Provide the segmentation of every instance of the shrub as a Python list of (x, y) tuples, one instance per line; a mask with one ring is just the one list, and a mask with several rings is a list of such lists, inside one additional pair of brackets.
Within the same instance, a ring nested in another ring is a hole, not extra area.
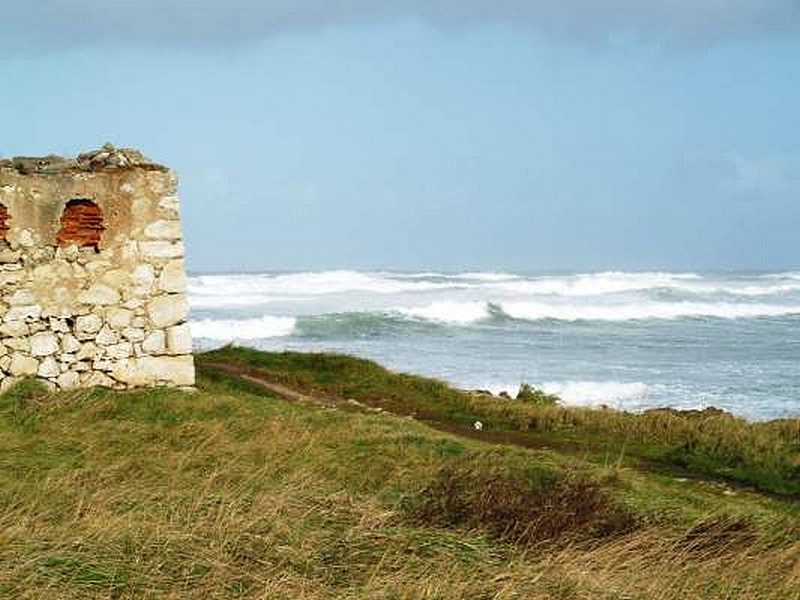
[(530, 384), (524, 383), (521, 386), (517, 395), (517, 399), (527, 403), (539, 406), (557, 406), (560, 402), (560, 398), (555, 395), (547, 393), (540, 389), (532, 387)]
[(527, 456), (509, 455), (493, 450), (463, 456), (453, 460), (441, 468), (431, 483), (406, 507), (413, 516), (427, 525), (446, 527), (462, 526), (484, 530), (501, 539), (526, 546), (549, 540), (602, 537), (630, 530), (635, 526), (636, 520), (632, 513), (612, 500), (599, 482), (532, 460)]

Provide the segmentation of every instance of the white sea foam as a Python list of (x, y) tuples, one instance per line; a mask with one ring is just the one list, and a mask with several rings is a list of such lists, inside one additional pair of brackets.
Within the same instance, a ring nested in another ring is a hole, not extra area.
[(739, 288), (733, 287), (717, 288), (726, 293), (750, 296), (762, 296), (788, 293), (800, 291), (800, 283), (785, 283), (785, 284), (761, 286), (748, 285)]
[(546, 319), (569, 321), (621, 321), (655, 319), (671, 319), (699, 317), (730, 319), (783, 316), (800, 314), (800, 305), (783, 305), (736, 303), (668, 302), (644, 302), (620, 304), (563, 304), (521, 301), (501, 303), (502, 312), (513, 318), (532, 321)]
[(593, 274), (583, 274), (571, 276), (552, 276), (497, 282), (490, 288), (525, 295), (593, 296), (662, 288), (672, 288), (682, 290), (695, 290), (698, 276), (691, 273), (677, 274), (656, 272), (627, 273), (623, 272), (605, 272)]
[[(205, 275), (190, 278), (189, 297), (193, 310), (207, 310), (274, 305), (300, 307), (300, 314), (363, 311), (379, 312), (397, 305), (416, 307), (402, 312), (407, 315), (447, 322), (465, 323), (484, 319), (486, 310), (474, 307), (479, 302), (501, 304), (511, 316), (523, 319), (549, 318), (571, 320), (585, 319), (624, 320), (639, 318), (675, 318), (683, 316), (713, 316), (727, 318), (791, 314), (800, 300), (800, 274), (784, 273), (777, 276), (727, 277), (705, 277), (692, 273), (638, 272), (609, 272), (569, 275), (525, 277), (508, 273), (468, 272), (452, 275), (438, 273), (394, 274), (387, 272), (359, 272), (342, 270), (283, 274), (230, 275)], [(736, 303), (736, 298), (764, 298), (761, 304)], [(442, 314), (441, 306), (448, 306), (454, 314)], [(777, 300), (766, 309), (770, 296)], [(560, 299), (576, 301), (561, 304)]]
[(414, 279), (437, 278), (447, 278), (448, 274), (440, 272), (431, 271), (421, 272), (403, 272), (377, 271), (375, 274), (385, 277), (396, 279)]
[(513, 274), (496, 272), (465, 272), (452, 276), (457, 279), (466, 279), (485, 282), (512, 281), (521, 279), (521, 276)]
[(658, 302), (646, 301), (626, 303), (569, 303), (517, 301), (489, 303), (478, 301), (442, 301), (419, 306), (397, 308), (390, 312), (416, 319), (422, 319), (448, 324), (467, 325), (488, 319), (496, 309), (514, 319), (530, 321), (546, 320), (575, 321), (624, 321), (658, 319), (669, 320), (684, 318), (708, 318), (731, 319), (800, 315), (800, 305), (780, 305), (759, 303), (701, 302)]
[(196, 308), (212, 308), (216, 306), (249, 306), (287, 298), (296, 299), (351, 292), (363, 292), (385, 295), (397, 294), (407, 292), (421, 292), (450, 288), (452, 284), (429, 281), (419, 281), (406, 278), (402, 279), (376, 273), (344, 271), (309, 272), (273, 275), (266, 274), (244, 275), (202, 275), (190, 279), (189, 290), (192, 306)]
[[(550, 381), (531, 385), (535, 388), (540, 389), (547, 393), (557, 395), (563, 404), (575, 406), (596, 406), (607, 405), (612, 407), (633, 409), (647, 404), (651, 389), (650, 385), (640, 382), (596, 381)], [(514, 384), (490, 383), (479, 387), (496, 395), (505, 392), (515, 399), (521, 384)]]
[(220, 341), (251, 340), (290, 336), (296, 327), (296, 318), (291, 317), (264, 316), (259, 318), (243, 319), (207, 319), (197, 320), (190, 323), (193, 337)]
[(800, 271), (787, 271), (789, 272), (769, 273), (761, 276), (760, 278), (765, 279), (777, 279), (800, 280)]
[(233, 291), (214, 293), (199, 292), (190, 288), (189, 302), (192, 309), (221, 309), (264, 305), (277, 301), (276, 297), (266, 295), (239, 293)]
[(545, 382), (537, 386), (545, 392), (558, 396), (565, 405), (599, 406), (604, 404), (609, 406), (621, 408), (625, 407), (632, 408), (637, 405), (646, 404), (650, 393), (650, 386), (641, 382), (594, 381), (555, 381), (551, 382)]
[(487, 279), (485, 289), (504, 291), (521, 295), (535, 296), (544, 295), (576, 297), (602, 296), (634, 292), (646, 292), (652, 290), (672, 291), (694, 295), (709, 295), (722, 294), (746, 296), (765, 296), (800, 291), (800, 276), (796, 277), (792, 274), (785, 274), (776, 280), (762, 280), (756, 284), (753, 279), (741, 281), (733, 280), (710, 280), (693, 273), (635, 272), (631, 273), (610, 271), (600, 273), (563, 276), (553, 276), (507, 279)]
[(488, 306), (485, 302), (435, 302), (425, 306), (401, 308), (396, 309), (396, 312), (407, 317), (448, 324), (467, 325), (488, 318), (490, 314)]

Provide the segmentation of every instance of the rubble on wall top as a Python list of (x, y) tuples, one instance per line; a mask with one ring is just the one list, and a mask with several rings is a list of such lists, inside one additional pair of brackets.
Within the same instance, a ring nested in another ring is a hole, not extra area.
[(68, 158), (52, 155), (41, 157), (14, 157), (10, 159), (0, 159), (0, 169), (12, 169), (24, 175), (31, 174), (57, 174), (73, 172), (92, 172), (106, 170), (134, 168), (142, 168), (156, 170), (165, 170), (166, 168), (149, 160), (140, 151), (129, 148), (117, 148), (110, 144), (105, 144), (102, 148), (79, 155), (75, 158)]

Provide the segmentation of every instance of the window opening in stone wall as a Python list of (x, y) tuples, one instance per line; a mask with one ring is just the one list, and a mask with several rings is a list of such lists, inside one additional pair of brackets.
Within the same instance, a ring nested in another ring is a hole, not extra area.
[(4, 244), (7, 240), (7, 236), (9, 229), (9, 225), (10, 217), (7, 209), (5, 205), (0, 204), (0, 244)]
[(63, 212), (61, 220), (61, 228), (56, 239), (59, 246), (74, 245), (81, 247), (88, 247), (98, 250), (101, 236), (104, 229), (102, 212), (97, 204), (87, 199), (76, 199), (68, 202)]

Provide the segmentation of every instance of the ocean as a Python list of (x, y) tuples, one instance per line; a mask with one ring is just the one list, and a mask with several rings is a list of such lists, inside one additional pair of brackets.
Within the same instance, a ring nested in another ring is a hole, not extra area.
[(318, 272), (195, 275), (190, 278), (191, 325), (197, 349), (209, 349), (229, 342), (267, 350), (334, 351), (373, 359), (393, 369), (440, 378), (460, 388), (515, 392), (523, 381), (555, 394), (569, 405), (603, 405), (634, 411), (655, 407), (693, 409), (714, 406), (754, 420), (800, 416), (800, 272), (741, 273), (612, 272), (535, 275), (507, 273), (419, 273), (326, 271)]

